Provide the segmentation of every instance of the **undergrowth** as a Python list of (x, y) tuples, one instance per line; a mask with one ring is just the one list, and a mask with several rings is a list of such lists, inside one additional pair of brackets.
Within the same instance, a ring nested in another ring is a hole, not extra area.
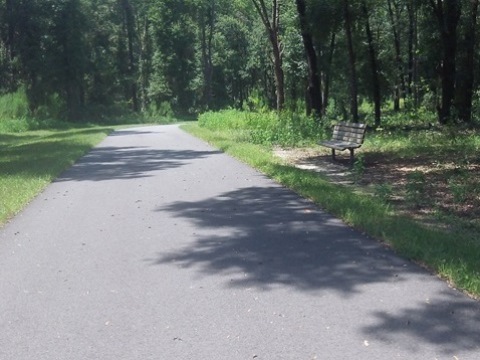
[(308, 117), (297, 113), (285, 112), (278, 114), (272, 111), (242, 111), (231, 109), (218, 112), (209, 112), (201, 114), (198, 121), (199, 126), (204, 127), (210, 130), (217, 130), (224, 131), (228, 133), (237, 140), (250, 142), (254, 144), (289, 146), (300, 146), (314, 143), (326, 133), (325, 127), (321, 126), (319, 122), (312, 117)]

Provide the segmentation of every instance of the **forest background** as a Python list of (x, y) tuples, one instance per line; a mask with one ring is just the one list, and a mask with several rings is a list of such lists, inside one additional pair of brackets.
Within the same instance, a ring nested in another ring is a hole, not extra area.
[(194, 116), (204, 111), (231, 108), (254, 110), (272, 109), (311, 114), (316, 118), (361, 120), (377, 127), (388, 123), (388, 116), (405, 119), (401, 126), (414, 122), (428, 124), (478, 125), (480, 114), (477, 32), (478, 0), (295, 0), (39, 0), (4, 0), (0, 6), (0, 93), (8, 108), (2, 107), (2, 118), (64, 119), (76, 122), (96, 120), (140, 113), (145, 116)]

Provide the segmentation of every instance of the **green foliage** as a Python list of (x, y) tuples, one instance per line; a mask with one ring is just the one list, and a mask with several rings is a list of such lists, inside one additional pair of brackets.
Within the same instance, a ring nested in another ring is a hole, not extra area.
[(28, 101), (25, 90), (22, 87), (15, 92), (5, 94), (0, 96), (0, 118), (4, 120), (7, 119), (21, 119), (27, 117), (29, 113), (28, 105)]
[(54, 128), (60, 128), (66, 125), (61, 121), (57, 119), (62, 119), (61, 112), (63, 109), (62, 103), (58, 96), (51, 96), (49, 100), (50, 106), (41, 106), (36, 109), (34, 114), (30, 113), (27, 95), (23, 88), (19, 88), (15, 93), (8, 93), (0, 96), (0, 132), (7, 132), (18, 133), (30, 130), (34, 130)]
[(355, 160), (351, 171), (354, 183), (355, 182), (360, 182), (362, 179), (366, 169), (364, 157), (364, 154), (358, 154)]
[(174, 113), (170, 103), (166, 101), (164, 101), (157, 105), (156, 103), (149, 104), (146, 114), (150, 117), (157, 117), (172, 118), (173, 120), (174, 114)]
[(207, 128), (210, 130), (218, 131), (218, 130), (241, 133), (244, 139), (255, 144), (289, 146), (297, 146), (314, 143), (324, 134), (324, 130), (318, 125), (314, 119), (306, 116), (295, 113), (284, 112), (279, 115), (275, 112), (271, 111), (258, 112), (248, 111), (240, 111), (231, 109), (218, 112), (210, 112), (204, 113), (199, 116), (199, 126)]
[(406, 195), (405, 196), (406, 201), (412, 206), (416, 207), (420, 207), (425, 204), (429, 200), (426, 193), (427, 189), (427, 185), (426, 178), (423, 172), (419, 171), (415, 171), (408, 174), (407, 177), (407, 182), (405, 186)]
[(466, 180), (464, 176), (458, 176), (452, 177), (448, 180), (448, 187), (453, 197), (454, 203), (461, 204), (465, 202), (470, 194), (472, 189), (466, 184)]
[[(103, 113), (116, 113), (121, 107), (127, 112), (167, 115), (171, 113), (192, 115), (206, 110), (232, 107), (268, 113), (276, 103), (274, 72), (270, 56), (271, 45), (263, 23), (250, 0), (229, 1), (223, 0), (101, 0), (31, 0), (1, 2), (0, 10), (0, 94), (13, 93), (23, 86), (27, 99), (27, 112), (36, 117), (90, 121), (93, 109), (103, 109)], [(390, 14), (386, 5), (380, 1), (349, 1), (357, 74), (360, 120), (371, 125), (375, 123), (372, 91), (374, 87), (366, 28), (367, 18), (373, 35), (377, 59), (382, 108), (381, 126), (385, 129), (429, 127), (437, 123), (443, 94), (438, 64), (443, 64), (442, 39), (433, 7), (411, 1), (400, 0), (395, 2), (394, 13)], [(316, 54), (327, 121), (351, 118), (349, 64), (345, 40), (343, 2), (332, 0), (306, 1), (306, 30), (311, 36)], [(285, 83), (285, 108), (294, 113), (303, 113), (308, 107), (305, 101), (309, 67), (306, 59), (295, 2), (283, 2), (279, 16), (279, 37)], [(457, 73), (451, 78), (457, 78), (450, 114), (452, 133), (461, 131), (459, 123), (472, 127), (480, 124), (478, 68), (479, 48), (473, 48), (473, 74), (467, 77), (470, 52), (467, 48), (473, 8), (466, 5), (460, 8), (457, 40)], [(300, 119), (302, 115), (282, 114), (278, 120), (262, 120), (265, 130), (256, 130), (252, 136), (259, 142), (297, 143), (301, 132), (311, 133), (316, 131), (309, 120)], [(466, 99), (467, 82), (473, 78), (473, 101)], [(471, 101), (473, 118), (471, 122), (464, 116)], [(274, 134), (276, 129), (272, 122), (281, 122), (284, 133)], [(24, 109), (10, 110), (18, 118)], [(363, 2), (367, 7), (367, 12), (361, 11)], [(266, 2), (266, 8), (270, 9), (272, 3)], [(299, 123), (308, 128), (301, 131)]]
[(385, 183), (381, 183), (383, 184), (379, 184), (374, 187), (374, 195), (379, 198), (382, 202), (387, 203), (390, 201), (393, 194), (393, 188), (391, 184)]
[(75, 160), (86, 153), (92, 146), (96, 144), (113, 130), (109, 127), (70, 128), (64, 123), (63, 130), (26, 131), (20, 134), (0, 131), (0, 170), (0, 225), (4, 223), (21, 209), (62, 171), (73, 164)]
[[(383, 112), (381, 127), (388, 129), (423, 129), (432, 127), (437, 121), (437, 113), (430, 111), (423, 107), (412, 110), (407, 110), (402, 112), (386, 111)], [(373, 126), (374, 122), (372, 111), (366, 113), (365, 118), (367, 123)], [(363, 106), (365, 110), (365, 102)]]

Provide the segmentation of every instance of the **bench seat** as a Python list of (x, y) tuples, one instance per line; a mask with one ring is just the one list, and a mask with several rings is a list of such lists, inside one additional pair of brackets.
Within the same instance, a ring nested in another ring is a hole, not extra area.
[(334, 149), (342, 151), (348, 149), (353, 149), (358, 148), (362, 145), (356, 143), (340, 141), (327, 140), (319, 143), (321, 145)]
[(319, 142), (319, 145), (327, 147), (332, 149), (332, 157), (335, 161), (335, 150), (343, 151), (348, 149), (350, 152), (350, 160), (353, 164), (354, 158), (354, 150), (362, 146), (365, 137), (366, 129), (366, 124), (356, 123), (340, 122), (334, 126), (333, 134), (331, 140), (324, 140)]

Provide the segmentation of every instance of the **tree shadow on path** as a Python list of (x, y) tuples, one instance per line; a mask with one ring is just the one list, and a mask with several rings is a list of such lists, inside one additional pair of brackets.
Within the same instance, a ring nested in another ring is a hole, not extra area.
[(338, 220), (320, 211), (309, 201), (300, 199), (291, 191), (278, 187), (252, 187), (229, 192), (214, 198), (196, 202), (177, 202), (158, 209), (158, 211), (170, 213), (175, 217), (191, 219), (199, 230), (195, 243), (175, 252), (160, 255), (153, 263), (161, 264), (174, 262), (184, 267), (196, 267), (203, 274), (241, 274), (241, 278), (229, 279), (228, 286), (256, 286), (263, 289), (284, 285), (306, 291), (333, 290), (346, 295), (355, 294), (364, 284), (393, 281), (400, 282), (405, 272), (405, 260), (395, 257), (391, 251), (382, 247), (376, 242), (353, 231)]
[(82, 158), (71, 168), (63, 173), (56, 181), (98, 181), (141, 178), (152, 176), (158, 171), (171, 169), (186, 165), (190, 160), (203, 158), (220, 153), (216, 151), (169, 150), (158, 149), (147, 147), (99, 147), (94, 149)]
[[(480, 339), (480, 308), (476, 302), (442, 285), (433, 285), (432, 304), (419, 304), (411, 301), (408, 293), (416, 290), (407, 284), (410, 279), (415, 278), (417, 282), (430, 281), (432, 276), (416, 265), (395, 255), (391, 250), (347, 227), (343, 223), (320, 211), (309, 201), (300, 199), (292, 192), (283, 188), (271, 186), (266, 188), (254, 187), (227, 192), (217, 197), (195, 202), (177, 202), (157, 209), (175, 217), (187, 219), (195, 224), (198, 231), (194, 240), (178, 250), (159, 254), (156, 259), (149, 259), (152, 263), (192, 269), (202, 276), (222, 276), (225, 287), (256, 288), (265, 291), (288, 287), (298, 291), (318, 294), (335, 293), (345, 298), (355, 299), (357, 295), (372, 291), (369, 287), (376, 284), (383, 290), (399, 289), (401, 298), (405, 290), (405, 304), (395, 313), (364, 311), (370, 322), (376, 324), (359, 330), (381, 341), (395, 343), (395, 335), (406, 334), (408, 343), (415, 339), (419, 339), (419, 344), (434, 343), (444, 354), (452, 354), (455, 349), (469, 350), (477, 349)], [(372, 293), (370, 303), (383, 294)]]
[[(406, 335), (413, 335), (424, 342), (441, 345), (444, 353), (465, 360), (458, 352), (473, 351), (477, 353), (476, 359), (480, 357), (480, 304), (460, 294), (450, 291), (443, 291), (433, 299), (427, 299), (421, 304), (409, 304), (394, 313), (388, 313), (384, 311), (377, 311), (372, 314), (374, 324), (364, 328), (363, 332), (370, 337), (388, 343), (395, 343), (402, 337)], [(412, 344), (412, 346), (418, 348), (422, 346), (420, 341), (418, 344)]]

